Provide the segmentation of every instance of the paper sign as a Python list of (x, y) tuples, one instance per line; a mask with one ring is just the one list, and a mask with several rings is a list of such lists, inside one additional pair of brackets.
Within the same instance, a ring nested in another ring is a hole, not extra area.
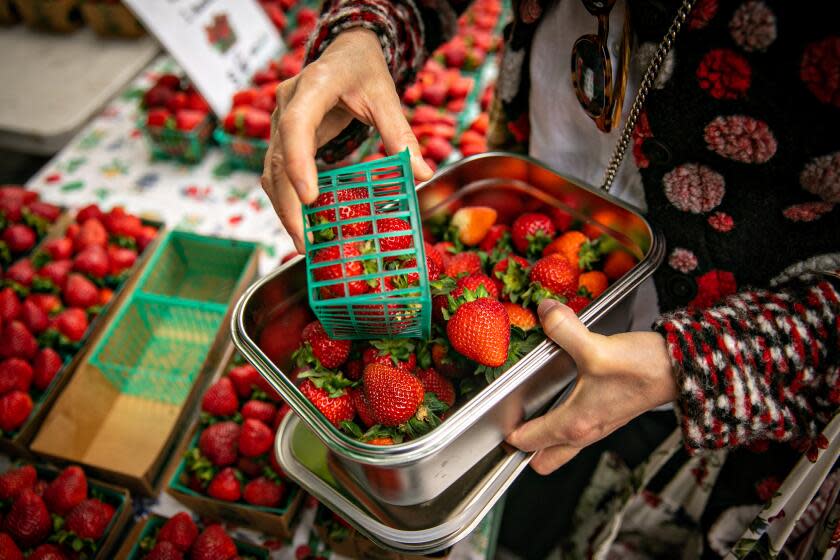
[(224, 116), (230, 110), (233, 93), (249, 84), (251, 76), (272, 58), (282, 53), (285, 47), (278, 33), (259, 5), (254, 0), (124, 0), (130, 8), (180, 65), (219, 117)]

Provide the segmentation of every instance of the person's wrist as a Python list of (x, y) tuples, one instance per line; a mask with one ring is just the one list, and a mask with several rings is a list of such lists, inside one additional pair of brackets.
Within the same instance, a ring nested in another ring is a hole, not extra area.
[(649, 394), (654, 402), (654, 406), (660, 406), (676, 400), (678, 393), (676, 379), (665, 339), (661, 334), (652, 332), (638, 333), (642, 338), (649, 367), (643, 368), (642, 372)]

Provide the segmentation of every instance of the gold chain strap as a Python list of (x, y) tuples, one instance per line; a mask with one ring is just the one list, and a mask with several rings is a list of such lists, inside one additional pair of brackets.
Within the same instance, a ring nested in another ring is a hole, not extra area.
[(601, 188), (608, 192), (612, 187), (614, 180), (632, 138), (632, 134), (650, 89), (653, 85), (658, 75), (665, 58), (672, 47), (675, 39), (692, 8), (697, 0), (683, 0), (681, 6), (666, 35), (660, 44), (645, 72), (625, 123), (606, 170)]

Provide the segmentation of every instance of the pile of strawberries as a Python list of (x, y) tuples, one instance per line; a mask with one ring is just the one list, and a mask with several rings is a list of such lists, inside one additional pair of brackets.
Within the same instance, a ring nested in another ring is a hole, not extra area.
[(448, 67), (466, 70), (474, 70), (481, 66), (485, 59), (487, 54), (498, 50), (500, 39), (494, 32), (502, 11), (502, 3), (498, 0), (479, 0), (471, 4), (469, 9), (459, 18), (457, 34), (449, 41), (437, 49), (432, 57)]
[[(473, 194), (466, 202), (456, 201), (424, 223), (425, 268), (432, 287), (433, 331), (431, 340), (373, 340), (365, 342), (331, 339), (317, 320), (310, 323), (302, 330), (302, 343), (292, 357), (297, 367), (292, 376), (302, 392), (335, 427), (368, 443), (386, 445), (417, 437), (436, 427), (452, 407), (501, 375), (544, 339), (534, 310), (545, 297), (563, 301), (578, 313), (635, 265), (637, 259), (599, 228), (588, 223), (578, 226), (572, 212), (523, 197), (515, 190), (495, 189)], [(342, 280), (339, 284), (322, 287), (321, 298), (380, 293), (418, 285), (417, 272), (366, 281), (352, 279), (372, 272), (367, 256), (371, 251), (382, 257), (389, 270), (417, 269), (415, 258), (388, 255), (388, 251), (410, 247), (409, 223), (399, 219), (374, 216), (371, 220), (342, 225), (345, 265), (331, 265), (313, 269), (315, 280)], [(368, 205), (355, 205), (354, 188), (338, 192), (340, 218), (367, 216)], [(378, 232), (390, 232), (393, 236), (380, 239), (378, 250), (352, 238), (371, 233), (374, 224)], [(315, 263), (338, 259), (338, 246), (317, 249), (311, 258)], [(620, 230), (621, 216), (606, 209), (593, 218)], [(316, 219), (334, 221), (334, 212), (325, 212)], [(392, 322), (399, 324), (401, 314), (389, 312)], [(332, 198), (325, 198), (314, 204), (332, 204)]]
[(115, 512), (115, 506), (91, 495), (96, 491), (90, 488), (84, 472), (77, 466), (69, 466), (51, 481), (39, 479), (36, 469), (29, 464), (0, 475), (0, 503), (2, 507), (2, 531), (0, 535), (0, 558), (12, 560), (26, 558), (30, 560), (46, 559), (55, 560), (90, 557), (96, 553)]
[(284, 474), (274, 458), (273, 447), (276, 430), (289, 409), (251, 364), (240, 364), (233, 367), (209, 388), (203, 397), (201, 420), (203, 427), (197, 446), (186, 453), (188, 488), (216, 499), (274, 508), (280, 507), (288, 490)]
[(91, 322), (109, 302), (142, 251), (156, 237), (157, 229), (142, 223), (140, 219), (117, 207), (105, 213), (94, 204), (80, 209), (74, 222), (68, 226), (63, 236), (46, 241), (31, 256), (21, 258), (4, 271), (3, 286), (0, 290), (0, 415), (0, 429), (5, 435), (14, 432), (26, 422), (33, 408), (33, 396), (37, 399), (47, 390), (62, 367), (81, 347)]
[(140, 544), (140, 549), (147, 553), (142, 556), (142, 560), (182, 560), (188, 558), (192, 560), (229, 560), (241, 557), (235, 541), (229, 536), (221, 525), (217, 524), (208, 525), (201, 531), (188, 513), (180, 512), (167, 520), (152, 538), (143, 540)]
[(46, 233), (51, 225), (59, 218), (62, 210), (58, 207), (41, 201), (36, 192), (26, 190), (22, 187), (13, 185), (2, 185), (0, 189), (0, 264), (7, 267), (15, 258), (28, 254)]
[(211, 110), (207, 102), (195, 89), (190, 83), (173, 74), (163, 74), (157, 80), (153, 86), (144, 93), (142, 105), (147, 112), (146, 119), (146, 126), (153, 129), (167, 129), (185, 132), (193, 131), (206, 121), (210, 115)]

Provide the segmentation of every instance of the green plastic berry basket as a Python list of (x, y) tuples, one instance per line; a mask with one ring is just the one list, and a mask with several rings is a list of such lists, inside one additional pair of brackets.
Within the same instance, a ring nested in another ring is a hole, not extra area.
[(140, 119), (138, 126), (147, 140), (153, 159), (172, 159), (187, 164), (195, 164), (200, 162), (204, 157), (211, 142), (214, 128), (215, 120), (210, 114), (204, 120), (191, 131), (185, 131), (164, 127), (147, 126), (144, 118)]
[(331, 337), (341, 339), (394, 338), (398, 337), (429, 338), (431, 328), (431, 300), (418, 204), (408, 150), (393, 156), (322, 172), (318, 175), (319, 196), (317, 202), (303, 208), (309, 305)]
[(226, 304), (200, 302), (137, 292), (125, 303), (100, 339), (90, 359), (91, 364), (98, 368), (109, 382), (123, 393), (151, 400), (174, 404), (182, 403), (186, 399), (220, 327), (227, 310)]
[(233, 168), (246, 170), (261, 173), (264, 165), (264, 161), (268, 148), (268, 141), (264, 139), (230, 135), (221, 128), (217, 128), (214, 134), (215, 139), (225, 154), (227, 160)]

